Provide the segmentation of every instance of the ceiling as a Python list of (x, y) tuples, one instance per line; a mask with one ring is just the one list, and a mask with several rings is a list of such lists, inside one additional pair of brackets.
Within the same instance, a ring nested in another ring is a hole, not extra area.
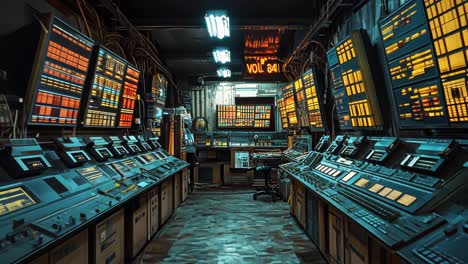
[[(283, 58), (287, 57), (294, 47), (295, 39), (304, 34), (315, 18), (320, 3), (326, 1), (299, 1), (295, 0), (285, 1), (279, 1), (253, 0), (222, 1), (206, 0), (197, 1), (177, 0), (164, 1), (144, 0), (137, 1), (124, 0), (120, 1), (120, 8), (136, 28), (151, 36), (154, 43), (158, 49), (163, 60), (169, 67), (178, 82), (188, 78), (195, 78), (202, 77), (209, 80), (216, 79), (216, 69), (220, 66), (215, 64), (211, 51), (217, 46), (228, 47), (231, 51), (231, 62), (228, 66), (233, 73), (233, 80), (243, 80), (245, 43), (246, 35), (262, 36), (266, 35), (279, 36), (279, 47), (275, 50), (278, 57)], [(231, 34), (230, 38), (221, 40), (210, 38), (206, 29), (204, 18), (206, 10), (226, 9), (230, 18)], [(280, 77), (277, 81), (283, 81)]]

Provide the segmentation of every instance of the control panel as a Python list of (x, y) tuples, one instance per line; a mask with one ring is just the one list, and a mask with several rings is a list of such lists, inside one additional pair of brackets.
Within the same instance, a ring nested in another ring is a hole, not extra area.
[[(454, 209), (445, 208), (452, 199), (459, 201), (455, 196), (467, 188), (468, 165), (466, 143), (450, 139), (403, 138), (362, 137), (338, 135), (327, 150), (323, 152), (313, 151), (301, 161), (295, 161), (281, 165), (280, 170), (297, 180), (347, 217), (357, 223), (388, 248), (399, 250), (421, 237), (432, 234), (451, 221), (449, 217)], [(415, 259), (426, 259), (424, 263), (445, 263), (441, 260), (450, 262), (448, 251), (434, 252), (441, 249), (426, 242), (411, 252), (401, 251), (403, 255), (409, 254)], [(462, 227), (466, 218), (452, 226), (453, 239), (460, 239), (456, 236), (466, 237)], [(437, 243), (455, 243), (441, 230), (440, 237)], [(455, 252), (452, 256), (459, 260), (458, 256)], [(466, 205), (461, 205), (457, 208), (466, 208)]]
[[(0, 233), (5, 235), (0, 238), (0, 258), (6, 263), (21, 262), (27, 260), (32, 253), (48, 249), (54, 243), (67, 237), (72, 233), (90, 224), (97, 219), (104, 217), (131, 199), (138, 197), (176, 173), (187, 167), (188, 163), (172, 156), (161, 148), (134, 155), (127, 154), (123, 159), (109, 155), (107, 162), (103, 163), (98, 158), (90, 159), (91, 151), (112, 146), (117, 148), (122, 147), (118, 138), (89, 137), (85, 139), (74, 137), (52, 139), (55, 144), (45, 145), (51, 149), (42, 149), (35, 139), (14, 140), (2, 141), (3, 152), (0, 158), (4, 169), (11, 169), (11, 163), (15, 160), (24, 161), (15, 168), (25, 168), (20, 171), (36, 170), (36, 174), (42, 172), (42, 176), (27, 178), (20, 182), (0, 186)], [(81, 155), (85, 157), (86, 162), (81, 162)], [(153, 142), (154, 146), (160, 146), (157, 142)], [(23, 176), (33, 175), (24, 172)], [(140, 138), (149, 145), (145, 138)], [(138, 138), (127, 138), (132, 141)]]
[(283, 151), (283, 155), (286, 160), (292, 161), (306, 154), (310, 151), (312, 150), (312, 136), (310, 135), (297, 135), (293, 137), (293, 142), (292, 147), (287, 149), (288, 150)]
[(50, 163), (44, 155), (41, 147), (35, 139), (8, 139), (0, 142), (1, 149), (0, 150), (0, 161), (7, 171), (9, 176), (15, 178), (37, 175), (52, 167)]

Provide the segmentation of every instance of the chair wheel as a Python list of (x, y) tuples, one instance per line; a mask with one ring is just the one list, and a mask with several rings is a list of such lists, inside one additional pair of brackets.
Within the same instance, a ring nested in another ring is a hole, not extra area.
[(257, 200), (257, 194), (253, 194), (253, 200)]

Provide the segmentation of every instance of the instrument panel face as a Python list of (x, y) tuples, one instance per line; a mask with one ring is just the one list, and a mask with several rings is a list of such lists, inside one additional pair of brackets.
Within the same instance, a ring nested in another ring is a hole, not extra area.
[(303, 92), (304, 101), (299, 102), (299, 95), (298, 98), (298, 107), (302, 108), (305, 116), (300, 118), (300, 120), (303, 120), (301, 126), (308, 127), (313, 131), (323, 131), (324, 127), (322, 117), (320, 101), (321, 100), (318, 91), (317, 79), (314, 70), (310, 70), (302, 76)]
[(54, 18), (51, 25), (44, 48), (44, 56), (39, 65), (36, 65), (38, 72), (38, 80), (31, 89), (33, 94), (32, 110), (29, 117), (28, 122), (31, 125), (73, 126), (77, 125), (78, 114), (84, 86), (94, 43), (95, 42), (58, 19)]
[(283, 129), (287, 129), (289, 126), (286, 110), (285, 105), (284, 98), (279, 98), (277, 101), (279, 111), (281, 119), (281, 125)]
[(468, 108), (467, 69), (468, 55), (467, 6), (461, 1), (414, 0), (404, 5), (379, 23), (380, 30), (388, 67), (400, 128), (407, 129), (452, 128), (468, 127)]
[(221, 129), (237, 129), (235, 128), (244, 129), (248, 128), (257, 129), (272, 129), (272, 120), (273, 116), (272, 111), (272, 105), (217, 105), (217, 127)]
[(101, 46), (98, 51), (97, 62), (93, 77), (88, 101), (83, 122), (85, 127), (103, 127), (112, 128), (117, 125), (117, 116), (119, 109), (119, 104), (122, 94), (122, 87), (124, 82), (126, 66), (126, 62), (122, 59), (105, 48)]
[(26, 190), (24, 187), (18, 186), (20, 187), (15, 187), (8, 189), (0, 190), (0, 216), (2, 216), (16, 211), (33, 205), (39, 202), (33, 198)]
[(331, 69), (333, 88), (333, 95), (335, 99), (339, 122), (340, 129), (381, 129), (383, 125), (380, 109), (377, 99), (374, 83), (367, 58), (367, 53), (364, 41), (363, 33), (356, 31), (349, 37), (332, 49), (327, 52), (327, 56)]

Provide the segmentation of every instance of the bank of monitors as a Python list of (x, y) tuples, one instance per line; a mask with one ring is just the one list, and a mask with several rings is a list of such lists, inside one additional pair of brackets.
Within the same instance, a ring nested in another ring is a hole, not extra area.
[(250, 129), (269, 130), (273, 129), (272, 121), (273, 117), (272, 110), (273, 109), (272, 105), (217, 105), (217, 127), (220, 129)]
[(296, 105), (294, 91), (294, 83), (290, 83), (283, 87), (283, 95), (285, 107), (286, 115), (288, 119), (288, 124), (290, 128), (296, 127), (298, 126), (298, 122), (296, 110)]
[(309, 126), (312, 131), (323, 131), (324, 127), (320, 105), (320, 97), (318, 91), (317, 78), (313, 70), (311, 69), (304, 74), (302, 78), (303, 82), (305, 97), (306, 116), (307, 118), (305, 126)]
[(32, 85), (29, 90), (32, 94), (32, 101), (28, 124), (33, 125), (74, 126), (78, 123), (78, 114), (93, 47), (94, 41), (90, 39), (57, 18), (53, 18), (47, 37), (41, 46), (39, 53), (43, 56), (36, 61), (35, 72), (37, 79)]
[(289, 126), (288, 120), (287, 116), (286, 111), (284, 100), (284, 98), (279, 98), (277, 101), (278, 109), (280, 114), (281, 122), (282, 129), (287, 129)]
[(119, 127), (126, 128), (131, 127), (132, 122), (139, 76), (139, 71), (124, 60), (103, 46), (98, 46), (97, 51), (96, 64), (90, 80), (90, 89), (87, 103), (84, 109), (83, 126), (88, 127), (110, 128)]
[(383, 123), (379, 104), (377, 100), (376, 89), (373, 78), (368, 59), (369, 57), (367, 53), (368, 49), (367, 40), (364, 35), (366, 32), (362, 31), (353, 31), (350, 36), (327, 52), (327, 57), (331, 70), (333, 85), (333, 94), (339, 119), (339, 125), (341, 129), (383, 129)]
[(462, 1), (413, 0), (407, 3), (379, 23), (383, 45), (385, 49), (386, 61), (400, 126), (404, 129), (439, 128), (451, 128), (466, 127), (468, 123), (468, 92), (467, 87), (468, 29), (467, 25), (468, 17), (468, 5)]

